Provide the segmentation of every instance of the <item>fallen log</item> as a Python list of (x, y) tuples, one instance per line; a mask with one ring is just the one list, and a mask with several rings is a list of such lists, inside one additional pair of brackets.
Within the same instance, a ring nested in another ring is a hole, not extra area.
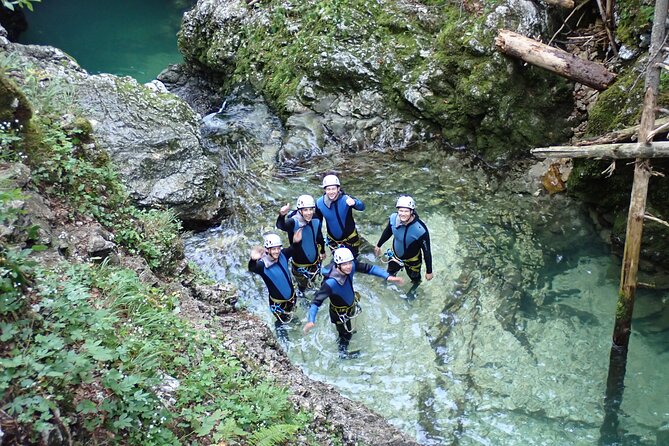
[(628, 143), (608, 144), (585, 146), (561, 146), (543, 147), (531, 149), (531, 154), (540, 159), (549, 158), (582, 158), (605, 159), (656, 158), (669, 157), (669, 141), (660, 141), (647, 144), (633, 143)]
[(499, 30), (495, 43), (499, 50), (503, 53), (520, 59), (526, 62), (540, 67), (572, 80), (599, 90), (606, 90), (615, 80), (616, 74), (609, 71), (601, 64), (577, 57), (567, 52), (544, 44), (509, 30)]

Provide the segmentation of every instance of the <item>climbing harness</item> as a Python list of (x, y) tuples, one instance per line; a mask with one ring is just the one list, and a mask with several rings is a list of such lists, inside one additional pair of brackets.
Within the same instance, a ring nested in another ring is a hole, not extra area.
[(352, 324), (349, 328), (348, 322), (358, 316), (362, 312), (362, 308), (359, 303), (360, 297), (359, 293), (355, 291), (354, 296), (355, 296), (354, 303), (350, 306), (337, 306), (330, 303), (330, 309), (336, 313), (339, 319), (338, 324), (341, 324), (348, 333), (353, 333)]
[[(315, 264), (316, 268), (311, 272), (308, 267), (294, 265), (297, 266), (296, 271), (307, 279), (307, 288), (311, 288), (314, 283), (321, 272), (321, 263), (319, 262)], [(313, 264), (309, 266), (314, 266)]]
[(282, 322), (287, 323), (291, 321), (293, 317), (293, 311), (287, 311), (281, 306), (288, 303), (295, 304), (296, 299), (296, 295), (294, 293), (289, 300), (277, 300), (270, 296), (271, 303), (270, 306), (270, 310), (273, 315)]
[(340, 241), (334, 239), (329, 235), (327, 236), (325, 242), (332, 252), (333, 251), (339, 248), (350, 246), (356, 248), (360, 247), (362, 243), (361, 239), (360, 239), (356, 228), (348, 237)]
[(383, 256), (387, 259), (381, 259), (382, 262), (387, 264), (391, 262), (392, 261), (398, 263), (400, 267), (401, 268), (405, 266), (405, 263), (398, 257), (396, 255), (392, 249), (388, 248), (384, 254)]

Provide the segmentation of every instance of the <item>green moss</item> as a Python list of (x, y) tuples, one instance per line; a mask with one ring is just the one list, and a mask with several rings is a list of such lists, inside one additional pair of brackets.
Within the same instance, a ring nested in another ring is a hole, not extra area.
[(443, 73), (441, 77), (431, 77), (429, 86), (436, 95), (428, 102), (426, 114), (440, 123), (445, 132), (444, 137), (453, 144), (469, 144), (490, 160), (524, 155), (529, 147), (565, 141), (570, 131), (565, 119), (571, 109), (571, 87), (567, 81), (539, 68), (524, 65), (514, 60), (486, 52), (493, 46), (492, 38), (479, 23), (447, 22), (437, 37), (434, 61)]
[(650, 33), (654, 12), (654, 2), (649, 0), (623, 0), (617, 2), (616, 38), (629, 47), (634, 47), (638, 46), (639, 40), (639, 35), (645, 33)]
[(26, 125), (32, 116), (32, 109), (27, 99), (14, 82), (7, 78), (4, 74), (0, 73), (0, 122), (4, 122), (13, 123), (16, 127)]
[(640, 105), (643, 101), (643, 91), (644, 81), (643, 76), (636, 72), (629, 70), (619, 76), (615, 83), (606, 90), (600, 93), (597, 101), (589, 112), (588, 124), (586, 132), (588, 136), (595, 136), (619, 129), (632, 126), (638, 123), (641, 111)]

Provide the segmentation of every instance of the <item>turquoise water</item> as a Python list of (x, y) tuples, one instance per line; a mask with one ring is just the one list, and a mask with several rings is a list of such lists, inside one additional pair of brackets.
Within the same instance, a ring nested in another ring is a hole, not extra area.
[(18, 38), (20, 43), (49, 45), (59, 48), (75, 58), (82, 67), (92, 74), (103, 73), (132, 76), (140, 82), (147, 82), (153, 79), (168, 65), (181, 62), (182, 58), (177, 48), (177, 35), (183, 13), (195, 3), (190, 0), (147, 0), (137, 1), (125, 0), (103, 1), (79, 0), (46, 0), (34, 5), (34, 12), (25, 11), (30, 28)]
[[(440, 152), (417, 152), (355, 155), (355, 160), (319, 160), (302, 172), (278, 175), (256, 190), (253, 216), (238, 214), (233, 222), (187, 239), (187, 256), (217, 280), (233, 282), (239, 289), (241, 304), (260, 316), (269, 326), (273, 326), (263, 282), (246, 271), (249, 249), (261, 241), (261, 233), (273, 229), (279, 207), (303, 193), (320, 194), (319, 179), (323, 171), (333, 168), (340, 172), (345, 189), (365, 202), (368, 209), (355, 215), (361, 234), (375, 244), (399, 194), (409, 192), (416, 198), (419, 212), (431, 231), (435, 278), (419, 287), (416, 299), (407, 299), (408, 285), (398, 287), (359, 273), (355, 279), (363, 311), (355, 320), (356, 331), (350, 347), (362, 351), (356, 359), (342, 360), (337, 356), (336, 335), (325, 310), (319, 311), (316, 327), (306, 336), (300, 331), (306, 317), (306, 304), (298, 309), (283, 346), (291, 360), (313, 378), (330, 383), (347, 396), (365, 404), (426, 445), (597, 445), (604, 412), (603, 404), (620, 267), (582, 206), (561, 196), (535, 196), (511, 184), (502, 183), (460, 157)], [(622, 444), (653, 445), (657, 429), (669, 422), (669, 382), (665, 374), (669, 367), (669, 292), (639, 290), (620, 420)], [(385, 263), (367, 252), (362, 259), (383, 267)]]

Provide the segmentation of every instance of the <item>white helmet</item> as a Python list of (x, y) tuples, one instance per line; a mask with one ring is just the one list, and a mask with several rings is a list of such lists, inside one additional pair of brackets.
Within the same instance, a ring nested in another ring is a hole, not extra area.
[(302, 195), (297, 198), (297, 200), (296, 205), (297, 209), (308, 208), (313, 208), (315, 207), (315, 203), (314, 198), (310, 195)]
[(282, 242), (280, 238), (277, 234), (271, 233), (264, 235), (264, 248), (268, 249), (274, 247), (280, 247), (282, 246)]
[(335, 175), (330, 174), (325, 176), (322, 181), (322, 188), (325, 188), (329, 186), (341, 186), (339, 178)]
[(416, 205), (412, 197), (407, 195), (403, 195), (398, 198), (396, 204), (396, 208), (407, 208), (411, 210), (415, 210)]
[(355, 259), (351, 251), (348, 248), (343, 247), (337, 248), (334, 252), (333, 257), (335, 264), (339, 265), (340, 264), (352, 261)]

